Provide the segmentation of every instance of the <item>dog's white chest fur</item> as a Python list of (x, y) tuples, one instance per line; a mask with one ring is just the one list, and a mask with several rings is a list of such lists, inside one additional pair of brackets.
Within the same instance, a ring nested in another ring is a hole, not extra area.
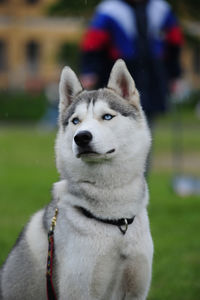
[[(129, 225), (126, 233), (124, 236), (117, 226), (103, 223), (93, 219), (88, 218), (80, 213), (72, 204), (80, 204), (82, 200), (72, 196), (65, 191), (66, 185), (64, 181), (57, 184), (54, 188), (54, 192), (59, 199), (58, 205), (59, 211), (55, 234), (56, 256), (56, 280), (58, 283), (60, 299), (72, 299), (89, 300), (97, 299), (122, 300), (129, 292), (132, 298), (133, 292), (139, 295), (141, 292), (147, 291), (146, 285), (150, 283), (151, 265), (153, 250), (152, 242), (149, 230), (149, 226), (147, 214), (145, 208), (136, 216), (133, 223)], [(63, 190), (61, 195), (55, 190)], [(135, 288), (137, 285), (137, 292)]]
[[(57, 247), (58, 249), (56, 253), (58, 262), (57, 269), (60, 299), (76, 299), (106, 299), (121, 300), (128, 290), (130, 294), (136, 293), (140, 294), (146, 286), (146, 276), (150, 283), (150, 277), (146, 274), (150, 274), (151, 269), (152, 249), (152, 243), (149, 232), (147, 232), (147, 219), (145, 211), (133, 221), (135, 222), (129, 228), (125, 236), (122, 235), (118, 228), (111, 225), (98, 224), (98, 222), (93, 220), (86, 220), (84, 227), (79, 226), (70, 228), (69, 232), (66, 232), (67, 237), (62, 237), (65, 242), (67, 238), (67, 244), (63, 245), (56, 240)], [(146, 228), (141, 229), (141, 223), (146, 223)], [(93, 227), (91, 231), (87, 226)], [(78, 223), (78, 220), (73, 221)]]

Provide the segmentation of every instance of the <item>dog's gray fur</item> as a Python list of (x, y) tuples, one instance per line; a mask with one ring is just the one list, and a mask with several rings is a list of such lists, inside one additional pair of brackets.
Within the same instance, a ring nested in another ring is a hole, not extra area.
[[(145, 164), (150, 145), (150, 136), (144, 115), (139, 102), (139, 96), (132, 79), (123, 61), (119, 60), (115, 64), (111, 73), (107, 88), (94, 91), (83, 91), (81, 85), (74, 72), (68, 66), (63, 70), (60, 83), (59, 128), (56, 143), (56, 162), (62, 180), (54, 185), (52, 202), (44, 209), (35, 214), (25, 228), (2, 268), (0, 272), (0, 300), (31, 300), (46, 299), (46, 263), (48, 247), (47, 235), (56, 206), (59, 210), (55, 234), (55, 253), (53, 275), (56, 293), (59, 300), (142, 300), (146, 299), (151, 279), (151, 274), (153, 247), (146, 208), (148, 201), (148, 191), (146, 182), (144, 178)], [(97, 217), (104, 219), (136, 218), (130, 226), (124, 236), (117, 226), (106, 224), (96, 220), (87, 218), (76, 208), (77, 206), (85, 208)], [(85, 146), (78, 145), (74, 137), (83, 132), (91, 132), (92, 139), (87, 146), (87, 151), (83, 152)]]

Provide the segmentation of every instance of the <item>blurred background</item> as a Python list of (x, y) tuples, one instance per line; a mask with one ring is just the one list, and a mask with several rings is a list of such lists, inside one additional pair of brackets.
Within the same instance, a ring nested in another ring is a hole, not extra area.
[[(86, 29), (95, 7), (101, 1), (93, 0), (0, 0), (0, 210), (1, 214), (0, 223), (0, 265), (3, 263), (17, 236), (33, 212), (42, 207), (51, 199), (50, 191), (53, 183), (59, 179), (55, 166), (54, 155), (54, 143), (56, 132), (58, 93), (58, 83), (61, 70), (64, 65), (69, 65), (79, 74), (80, 42)], [(155, 253), (152, 286), (148, 299), (155, 300), (165, 299), (184, 300), (198, 300), (200, 296), (200, 239), (199, 235), (200, 225), (200, 2), (196, 0), (169, 1), (179, 18), (184, 35), (184, 44), (181, 55), (181, 61), (183, 72), (178, 91), (169, 99), (170, 109), (165, 115), (158, 118), (154, 130), (151, 168), (148, 177), (150, 193), (149, 211), (152, 233), (155, 245)]]

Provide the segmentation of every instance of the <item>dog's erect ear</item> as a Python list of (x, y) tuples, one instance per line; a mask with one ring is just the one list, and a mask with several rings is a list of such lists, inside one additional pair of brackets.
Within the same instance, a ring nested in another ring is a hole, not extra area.
[(73, 100), (74, 97), (83, 90), (81, 84), (73, 70), (69, 67), (65, 67), (62, 72), (61, 75), (59, 87), (60, 107), (61, 111), (64, 107), (65, 108), (70, 105)]
[(137, 90), (135, 86), (135, 83), (126, 66), (125, 62), (121, 59), (120, 59), (118, 60), (117, 60), (112, 69), (108, 83), (107, 87), (113, 90), (122, 97), (127, 100), (132, 104), (136, 106), (140, 105), (139, 104), (139, 95)]

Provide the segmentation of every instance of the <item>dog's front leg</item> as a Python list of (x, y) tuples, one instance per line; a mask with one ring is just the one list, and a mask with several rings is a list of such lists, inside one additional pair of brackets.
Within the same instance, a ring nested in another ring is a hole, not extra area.
[(123, 285), (125, 293), (125, 298), (124, 296), (123, 300), (145, 300), (147, 297), (148, 291), (150, 286), (151, 278), (151, 263), (147, 256), (141, 255), (137, 255), (134, 259), (129, 261), (129, 263), (125, 269), (124, 271), (123, 278)]

